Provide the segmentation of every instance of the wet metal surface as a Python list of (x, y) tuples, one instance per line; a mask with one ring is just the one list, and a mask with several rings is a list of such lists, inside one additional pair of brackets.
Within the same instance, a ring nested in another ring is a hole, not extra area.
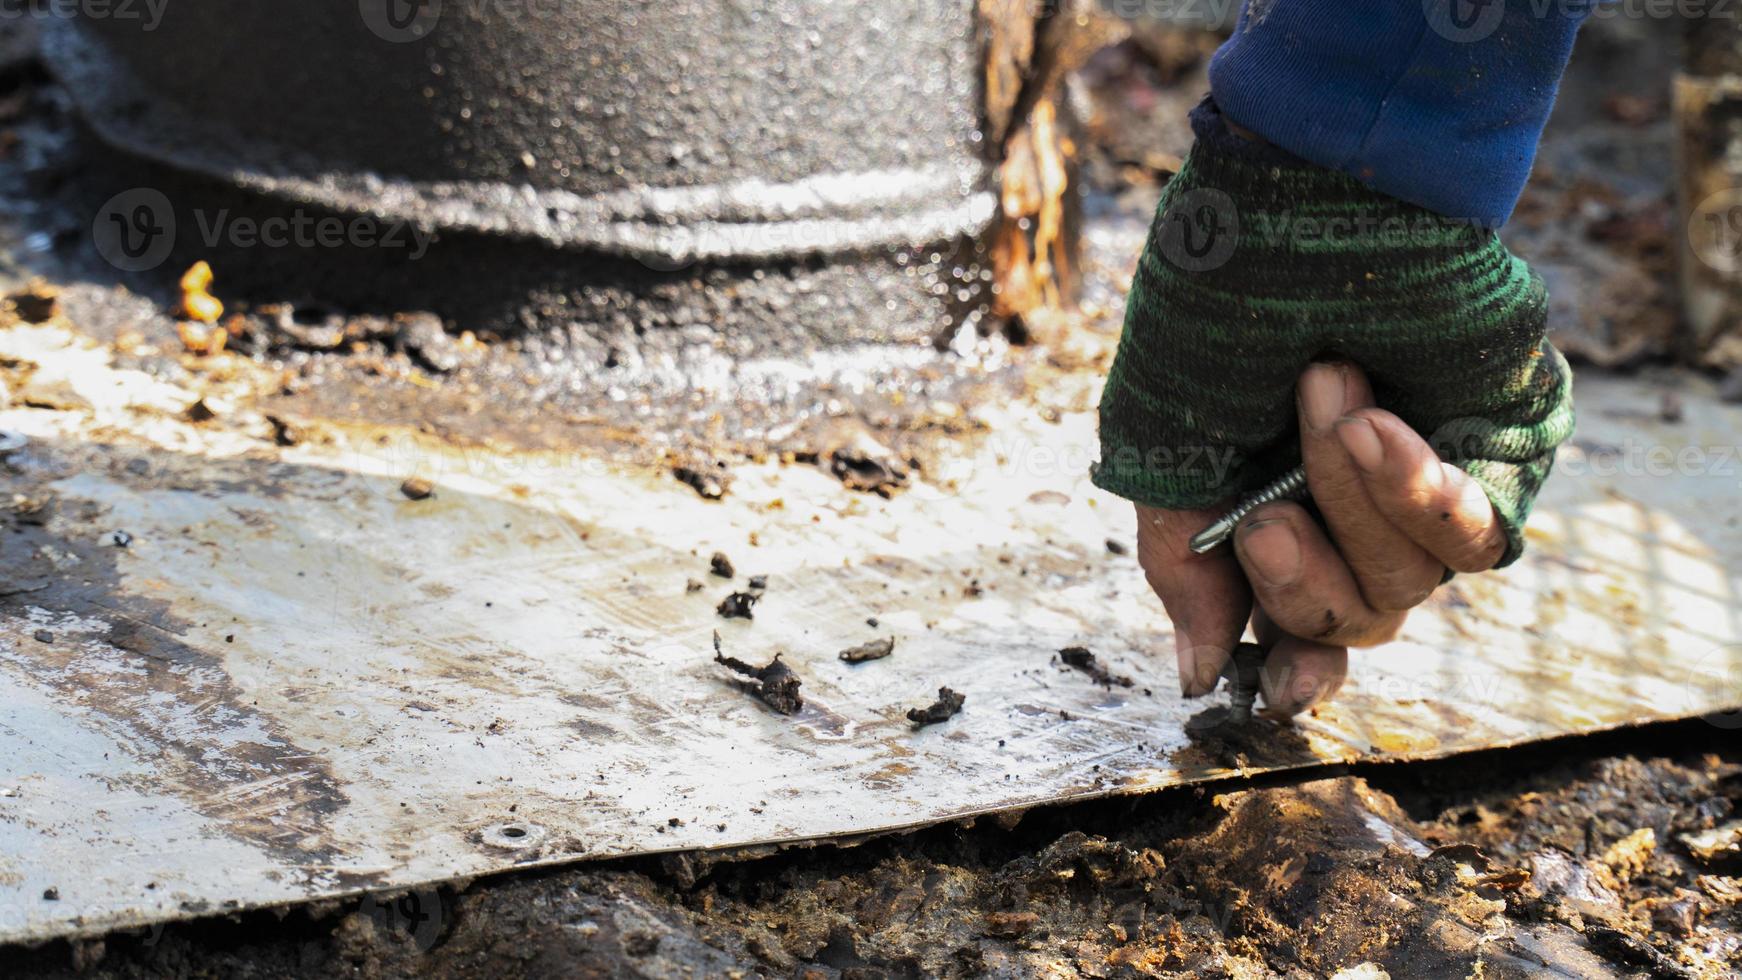
[[(1294, 731), (1265, 721), (1241, 735), (1219, 732), (1227, 695), (1187, 703), (1174, 696), (1170, 632), (1133, 559), (1106, 547), (1134, 533), (1128, 507), (1088, 486), (1092, 413), (1044, 410), (1027, 400), (975, 409), (987, 428), (890, 500), (851, 492), (813, 466), (744, 465), (725, 500), (706, 500), (668, 475), (577, 452), (506, 452), (457, 447), (406, 431), (316, 422), (301, 446), (276, 448), (242, 360), (225, 370), (217, 420), (195, 424), (184, 413), (196, 393), (114, 364), (112, 353), (53, 324), (0, 331), (0, 356), (25, 366), (39, 406), (0, 411), (0, 426), (31, 439), (6, 465), (9, 530), (0, 543), (0, 943), (81, 934), (210, 912), (399, 887), (580, 858), (797, 841), (902, 828), (981, 813), (1348, 758), (1413, 758), (1742, 706), (1742, 498), (1733, 446), (1742, 411), (1689, 390), (1679, 424), (1660, 421), (1660, 389), (1643, 380), (1583, 379), (1584, 420), (1532, 522), (1532, 552), (1504, 575), (1459, 577), (1411, 621), (1406, 641), (1356, 656), (1350, 686)], [(715, 629), (727, 654), (760, 665), (779, 653), (802, 680), (803, 709), (785, 717), (747, 693), (712, 658)], [(961, 714), (919, 730), (905, 716), (947, 686), (967, 697)], [(721, 619), (715, 607), (754, 576), (767, 576), (753, 619)], [(1054, 656), (1079, 645), (1134, 686), (1103, 686)], [(893, 655), (860, 665), (838, 659), (842, 648), (893, 635)], [(413, 501), (400, 488), (409, 476), (430, 480), (434, 495)], [(716, 550), (737, 566), (733, 581), (709, 574)]]

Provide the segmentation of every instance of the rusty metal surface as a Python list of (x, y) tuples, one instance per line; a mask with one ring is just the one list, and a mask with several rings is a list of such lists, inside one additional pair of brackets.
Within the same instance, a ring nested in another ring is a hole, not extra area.
[[(116, 362), (112, 352), (54, 325), (0, 330), (0, 357), (31, 366), (36, 407), (0, 410), (0, 425), (31, 440), (5, 464), (12, 530), (0, 541), (0, 942), (27, 941), (595, 857), (819, 839), (1330, 760), (1419, 757), (1742, 706), (1742, 474), (1734, 449), (1742, 410), (1687, 392), (1679, 424), (1659, 420), (1660, 388), (1645, 380), (1582, 379), (1585, 418), (1533, 520), (1531, 554), (1504, 575), (1460, 577), (1412, 620), (1405, 642), (1357, 655), (1350, 687), (1294, 730), (1265, 725), (1233, 748), (1213, 729), (1226, 695), (1189, 703), (1175, 697), (1169, 630), (1133, 559), (1105, 547), (1133, 534), (1129, 507), (1089, 487), (1090, 411), (1052, 412), (1028, 401), (975, 409), (988, 430), (892, 500), (849, 493), (817, 468), (745, 466), (725, 501), (706, 501), (664, 473), (630, 469), (587, 455), (466, 450), (411, 433), (337, 426), (296, 448), (273, 448), (258, 407), (238, 395), (219, 426), (186, 419), (193, 392)], [(716, 628), (727, 653), (760, 664), (778, 650), (803, 679), (804, 710), (786, 718), (745, 694), (710, 658)], [(1053, 660), (1067, 645), (1082, 644), (1135, 686), (1104, 688)], [(968, 696), (958, 717), (916, 732), (904, 717), (944, 684)], [(753, 621), (720, 619), (714, 606), (751, 574), (769, 577)], [(839, 649), (892, 634), (892, 657), (848, 666)], [(728, 552), (739, 570), (733, 583), (708, 573), (712, 552)], [(414, 474), (435, 484), (429, 499), (407, 500), (399, 485)], [(1058, 383), (1092, 397), (1088, 372)]]

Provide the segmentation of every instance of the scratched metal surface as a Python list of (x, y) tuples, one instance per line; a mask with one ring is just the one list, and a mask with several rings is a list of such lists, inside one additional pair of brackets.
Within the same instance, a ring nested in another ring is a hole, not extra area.
[[(239, 430), (210, 431), (178, 417), (191, 394), (111, 362), (106, 350), (51, 328), (0, 331), (0, 355), (37, 364), (36, 383), (64, 382), (88, 407), (0, 411), (0, 425), (32, 438), (5, 471), (12, 493), (53, 497), (53, 514), (0, 539), (8, 574), (0, 646), (0, 942), (25, 941), (593, 857), (826, 838), (1278, 767), (1376, 755), (1416, 757), (1742, 706), (1742, 463), (1733, 457), (1742, 412), (1692, 391), (1680, 425), (1656, 421), (1659, 391), (1646, 382), (1585, 378), (1585, 420), (1535, 518), (1530, 557), (1505, 575), (1460, 578), (1412, 621), (1407, 642), (1357, 656), (1354, 679), (1336, 703), (1241, 756), (1218, 750), (1187, 726), (1214, 718), (1223, 695), (1189, 704), (1173, 696), (1169, 628), (1132, 558), (1109, 553), (1104, 541), (1132, 537), (1129, 508), (1091, 489), (1084, 476), (1093, 417), (1077, 410), (1048, 423), (1026, 404), (981, 411), (991, 433), (893, 501), (849, 493), (813, 467), (748, 467), (725, 502), (707, 502), (663, 474), (618, 469), (590, 457), (493, 453), (338, 429), (331, 443), (279, 450)], [(803, 677), (804, 712), (783, 718), (740, 692), (710, 660), (715, 628), (730, 653), (758, 663), (778, 650)], [(770, 583), (753, 622), (720, 620), (713, 607), (733, 586), (706, 570), (716, 548)], [(1067, 644), (1085, 644), (1137, 686), (1107, 691), (1050, 661)], [(914, 732), (903, 716), (943, 684), (967, 694), (966, 710), (945, 724)], [(898, 638), (893, 657), (854, 667), (835, 659), (840, 648), (886, 634)], [(407, 501), (396, 487), (414, 472), (437, 484), (433, 499)]]

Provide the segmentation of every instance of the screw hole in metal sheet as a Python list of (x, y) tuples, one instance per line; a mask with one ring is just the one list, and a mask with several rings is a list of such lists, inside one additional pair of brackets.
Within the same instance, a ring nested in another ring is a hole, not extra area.
[(503, 823), (487, 826), (480, 831), (480, 841), (487, 845), (505, 849), (518, 850), (535, 846), (543, 841), (546, 835), (544, 828), (536, 825), (524, 823)]

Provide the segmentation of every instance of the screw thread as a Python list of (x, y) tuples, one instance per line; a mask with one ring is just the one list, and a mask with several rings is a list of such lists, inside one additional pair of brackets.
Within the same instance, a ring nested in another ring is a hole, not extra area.
[(1203, 554), (1217, 547), (1229, 538), (1240, 521), (1254, 509), (1274, 501), (1304, 495), (1307, 479), (1303, 466), (1291, 471), (1239, 503), (1226, 514), (1190, 540), (1189, 547), (1195, 553)]
[(1227, 518), (1230, 524), (1236, 524), (1252, 511), (1266, 504), (1279, 500), (1296, 496), (1305, 489), (1307, 478), (1303, 467), (1298, 467), (1291, 471), (1238, 504), (1230, 513)]

